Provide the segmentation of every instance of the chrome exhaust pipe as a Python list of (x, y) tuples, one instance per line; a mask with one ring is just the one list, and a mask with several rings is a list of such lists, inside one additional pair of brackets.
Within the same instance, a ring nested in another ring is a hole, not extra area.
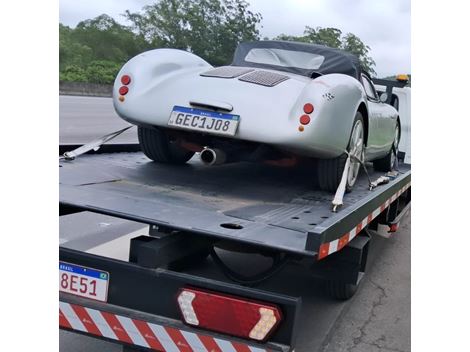
[(200, 154), (200, 158), (203, 164), (210, 166), (217, 165), (219, 165), (225, 163), (227, 159), (227, 156), (225, 152), (219, 149), (214, 149), (205, 147), (201, 152)]

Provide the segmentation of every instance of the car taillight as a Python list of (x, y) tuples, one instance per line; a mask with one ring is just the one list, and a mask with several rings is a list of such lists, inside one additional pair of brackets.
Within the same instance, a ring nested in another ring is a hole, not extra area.
[(122, 95), (126, 95), (128, 93), (129, 89), (127, 86), (121, 86), (119, 89), (119, 94)]
[(310, 118), (308, 115), (302, 115), (299, 120), (302, 125), (306, 125), (309, 124), (311, 119)]
[(303, 108), (303, 110), (306, 114), (310, 114), (314, 111), (314, 107), (313, 104), (309, 103), (306, 103)]
[(131, 77), (128, 75), (123, 75), (121, 78), (121, 82), (123, 85), (127, 85), (130, 84), (131, 80)]
[(302, 132), (305, 130), (304, 126), (309, 124), (311, 122), (311, 118), (309, 115), (314, 112), (314, 108), (313, 104), (309, 103), (305, 103), (303, 107), (304, 114), (300, 116), (299, 121), (301, 125), (298, 128), (299, 131)]
[(189, 288), (185, 288), (180, 290), (177, 298), (178, 304), (182, 314), (184, 322), (191, 325), (244, 338), (248, 338), (260, 341), (265, 340), (274, 330), (282, 319), (281, 312), (278, 307), (272, 305), (221, 294)]

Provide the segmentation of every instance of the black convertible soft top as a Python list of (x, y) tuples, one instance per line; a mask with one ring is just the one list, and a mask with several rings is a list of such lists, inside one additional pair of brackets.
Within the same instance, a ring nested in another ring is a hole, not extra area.
[[(234, 66), (254, 67), (271, 69), (284, 71), (309, 77), (313, 77), (319, 74), (342, 73), (360, 80), (360, 75), (362, 71), (359, 59), (354, 55), (342, 50), (320, 45), (300, 42), (284, 41), (255, 41), (240, 43), (237, 47), (232, 64)], [(323, 56), (324, 60), (318, 68), (290, 67), (276, 65), (249, 61), (245, 61), (247, 54), (253, 49), (279, 49), (298, 52), (305, 52)]]

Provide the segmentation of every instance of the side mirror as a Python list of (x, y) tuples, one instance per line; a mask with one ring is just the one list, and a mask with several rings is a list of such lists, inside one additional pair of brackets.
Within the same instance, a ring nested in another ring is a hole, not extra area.
[(385, 92), (381, 94), (379, 99), (380, 101), (380, 102), (384, 103), (386, 102), (388, 98), (388, 94)]

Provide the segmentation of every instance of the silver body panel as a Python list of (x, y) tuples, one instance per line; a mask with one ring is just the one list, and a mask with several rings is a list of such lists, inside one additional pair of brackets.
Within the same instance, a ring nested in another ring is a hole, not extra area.
[[(347, 147), (354, 119), (360, 104), (365, 104), (369, 117), (369, 133), (366, 155), (367, 160), (385, 156), (391, 148), (398, 114), (394, 108), (381, 102), (368, 101), (360, 81), (343, 74), (327, 74), (314, 79), (303, 76), (277, 71), (261, 69), (252, 70), (248, 75), (259, 70), (287, 76), (286, 79), (269, 86), (242, 80), (245, 74), (232, 78), (210, 77), (200, 75), (212, 70), (212, 66), (200, 58), (188, 52), (172, 49), (156, 49), (138, 55), (124, 65), (117, 76), (114, 86), (113, 95), (114, 106), (119, 116), (132, 123), (160, 126), (168, 129), (168, 122), (173, 106), (190, 106), (190, 101), (232, 107), (228, 113), (240, 116), (240, 121), (236, 135), (231, 138), (269, 144), (285, 150), (312, 157), (331, 158), (339, 156)], [(303, 132), (299, 131), (299, 119), (303, 114), (303, 106), (306, 102), (314, 105), (314, 112), (310, 114), (311, 122), (305, 126)], [(132, 77), (124, 102), (119, 101), (120, 78), (125, 74)]]

